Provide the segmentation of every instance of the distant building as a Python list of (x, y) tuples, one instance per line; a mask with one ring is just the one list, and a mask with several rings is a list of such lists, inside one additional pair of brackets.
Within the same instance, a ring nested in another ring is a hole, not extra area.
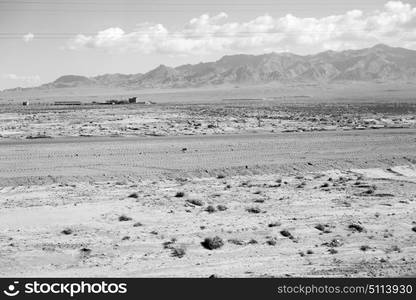
[(109, 105), (118, 105), (133, 104), (137, 104), (146, 105), (155, 104), (154, 102), (148, 101), (137, 101), (137, 97), (130, 97), (132, 98), (128, 98), (128, 100), (117, 100), (115, 99), (107, 100), (104, 102), (95, 102), (91, 103), (93, 104), (103, 105), (101, 104)]
[(54, 105), (60, 105), (64, 106), (69, 105), (80, 105), (82, 104), (81, 101), (56, 101), (55, 100)]
[(111, 99), (113, 100), (108, 100), (104, 103), (106, 104), (115, 105), (115, 104), (119, 105), (124, 104), (129, 104), (129, 101), (127, 100), (117, 100)]

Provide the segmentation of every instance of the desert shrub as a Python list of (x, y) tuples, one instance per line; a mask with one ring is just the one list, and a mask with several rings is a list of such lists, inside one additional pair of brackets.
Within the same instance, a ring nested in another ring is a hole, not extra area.
[(119, 216), (118, 220), (121, 221), (128, 221), (132, 220), (132, 218), (125, 215), (120, 215), (122, 216)]
[(245, 242), (243, 240), (235, 238), (231, 239), (229, 239), (228, 242), (236, 245), (245, 245)]
[(223, 205), (217, 205), (217, 209), (220, 211), (224, 211), (228, 209), (227, 206)]
[(359, 232), (363, 232), (364, 230), (364, 229), (361, 225), (357, 224), (350, 224), (348, 227), (350, 230)]
[(138, 196), (139, 198), (138, 193), (134, 192), (135, 193), (131, 193), (128, 197), (131, 198), (138, 198)]
[(249, 207), (251, 208), (247, 208), (246, 211), (250, 213), (256, 213), (254, 214), (260, 213), (261, 213), (261, 212), (260, 208), (256, 207)]
[(281, 225), (281, 223), (276, 221), (276, 222), (269, 223), (268, 226), (269, 227), (277, 227)]
[(275, 246), (277, 242), (276, 243), (276, 239), (272, 238), (274, 239), (268, 239), (266, 242), (266, 244), (271, 246)]
[(205, 238), (203, 242), (201, 242), (201, 245), (205, 248), (209, 250), (212, 250), (221, 248), (224, 244), (223, 240), (220, 237), (216, 236), (212, 238)]
[(73, 230), (69, 228), (67, 228), (61, 231), (63, 232), (60, 233), (67, 235), (69, 235), (73, 233)]
[(176, 245), (178, 246), (174, 246), (170, 249), (172, 249), (171, 256), (174, 257), (182, 258), (186, 253), (186, 248), (182, 245)]
[(214, 213), (216, 210), (214, 206), (210, 205), (204, 210), (207, 211), (209, 213)]
[(191, 199), (185, 200), (189, 203), (196, 206), (203, 206), (204, 204), (205, 203), (201, 200), (199, 199), (195, 199), (193, 198)]
[(179, 191), (180, 192), (176, 192), (175, 197), (180, 198), (184, 197), (185, 196), (185, 192)]
[(292, 238), (293, 238), (292, 234), (287, 230), (284, 230), (280, 231), (280, 234), (285, 237)]

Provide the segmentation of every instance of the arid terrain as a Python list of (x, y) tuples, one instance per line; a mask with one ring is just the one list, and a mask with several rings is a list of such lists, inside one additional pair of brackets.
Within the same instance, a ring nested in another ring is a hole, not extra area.
[[(412, 281), (393, 286), (389, 278), (416, 278), (416, 0), (326, 1), (298, 1), (108, 0), (2, 0), (0, 8), (0, 278), (56, 278), (56, 284), (9, 280), (2, 289), (5, 295), (29, 294), (43, 296), (123, 295), (136, 292), (120, 282), (65, 282), (64, 278), (290, 278), (270, 289), (274, 296), (294, 295), (383, 294), (411, 294)], [(182, 298), (207, 292), (214, 297), (239, 294), (259, 296), (267, 288), (198, 288), (150, 288), (149, 292), (164, 291), (169, 300), (176, 292)], [(313, 282), (311, 287), (295, 280), (300, 277), (355, 277), (359, 282)], [(364, 276), (368, 284), (360, 287)]]
[(227, 100), (214, 104), (157, 104), (143, 105), (139, 104), (121, 105), (96, 105), (88, 104), (77, 106), (36, 105), (28, 106), (6, 106), (0, 107), (0, 140), (7, 139), (17, 140), (22, 139), (72, 137), (161, 136), (206, 135), (262, 133), (365, 130), (372, 130), (386, 128), (416, 128), (416, 102), (384, 103), (371, 102), (357, 103), (284, 103), (276, 101), (251, 100)]
[(23, 107), (2, 106), (0, 118), (0, 276), (73, 276), (191, 277), (356, 276), (415, 276), (416, 269), (416, 126), (414, 102), (386, 103), (310, 103), (306, 100), (301, 103), (278, 103), (258, 101), (205, 104), (184, 104), (59, 107), (44, 105)]

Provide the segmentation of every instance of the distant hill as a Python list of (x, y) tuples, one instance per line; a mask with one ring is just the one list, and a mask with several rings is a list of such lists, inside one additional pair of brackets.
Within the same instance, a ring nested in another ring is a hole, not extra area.
[(200, 87), (230, 84), (262, 84), (274, 82), (314, 82), (361, 81), (381, 81), (385, 82), (400, 81), (416, 81), (416, 51), (402, 48), (395, 48), (380, 44), (373, 47), (359, 50), (333, 51), (328, 51), (313, 55), (302, 56), (289, 53), (272, 53), (260, 55), (244, 55), (244, 54), (225, 56), (217, 61), (190, 65), (184, 65), (174, 68), (162, 65), (144, 74), (110, 74), (93, 77), (88, 77), (73, 75), (65, 75), (52, 82), (39, 86), (34, 89), (57, 89), (65, 87), (98, 87), (147, 88), (177, 88)]

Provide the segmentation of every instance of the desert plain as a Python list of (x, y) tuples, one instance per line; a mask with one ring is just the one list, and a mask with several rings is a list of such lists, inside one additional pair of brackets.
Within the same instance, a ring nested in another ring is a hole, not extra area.
[(26, 106), (5, 104), (0, 107), (0, 276), (43, 276), (216, 277), (365, 276), (416, 276), (416, 103), (412, 97), (393, 102), (374, 99), (348, 100), (347, 96), (335, 102), (293, 96), (283, 99), (220, 99), (215, 102), (166, 102), (149, 105), (108, 105), (55, 106), (44, 102)]

